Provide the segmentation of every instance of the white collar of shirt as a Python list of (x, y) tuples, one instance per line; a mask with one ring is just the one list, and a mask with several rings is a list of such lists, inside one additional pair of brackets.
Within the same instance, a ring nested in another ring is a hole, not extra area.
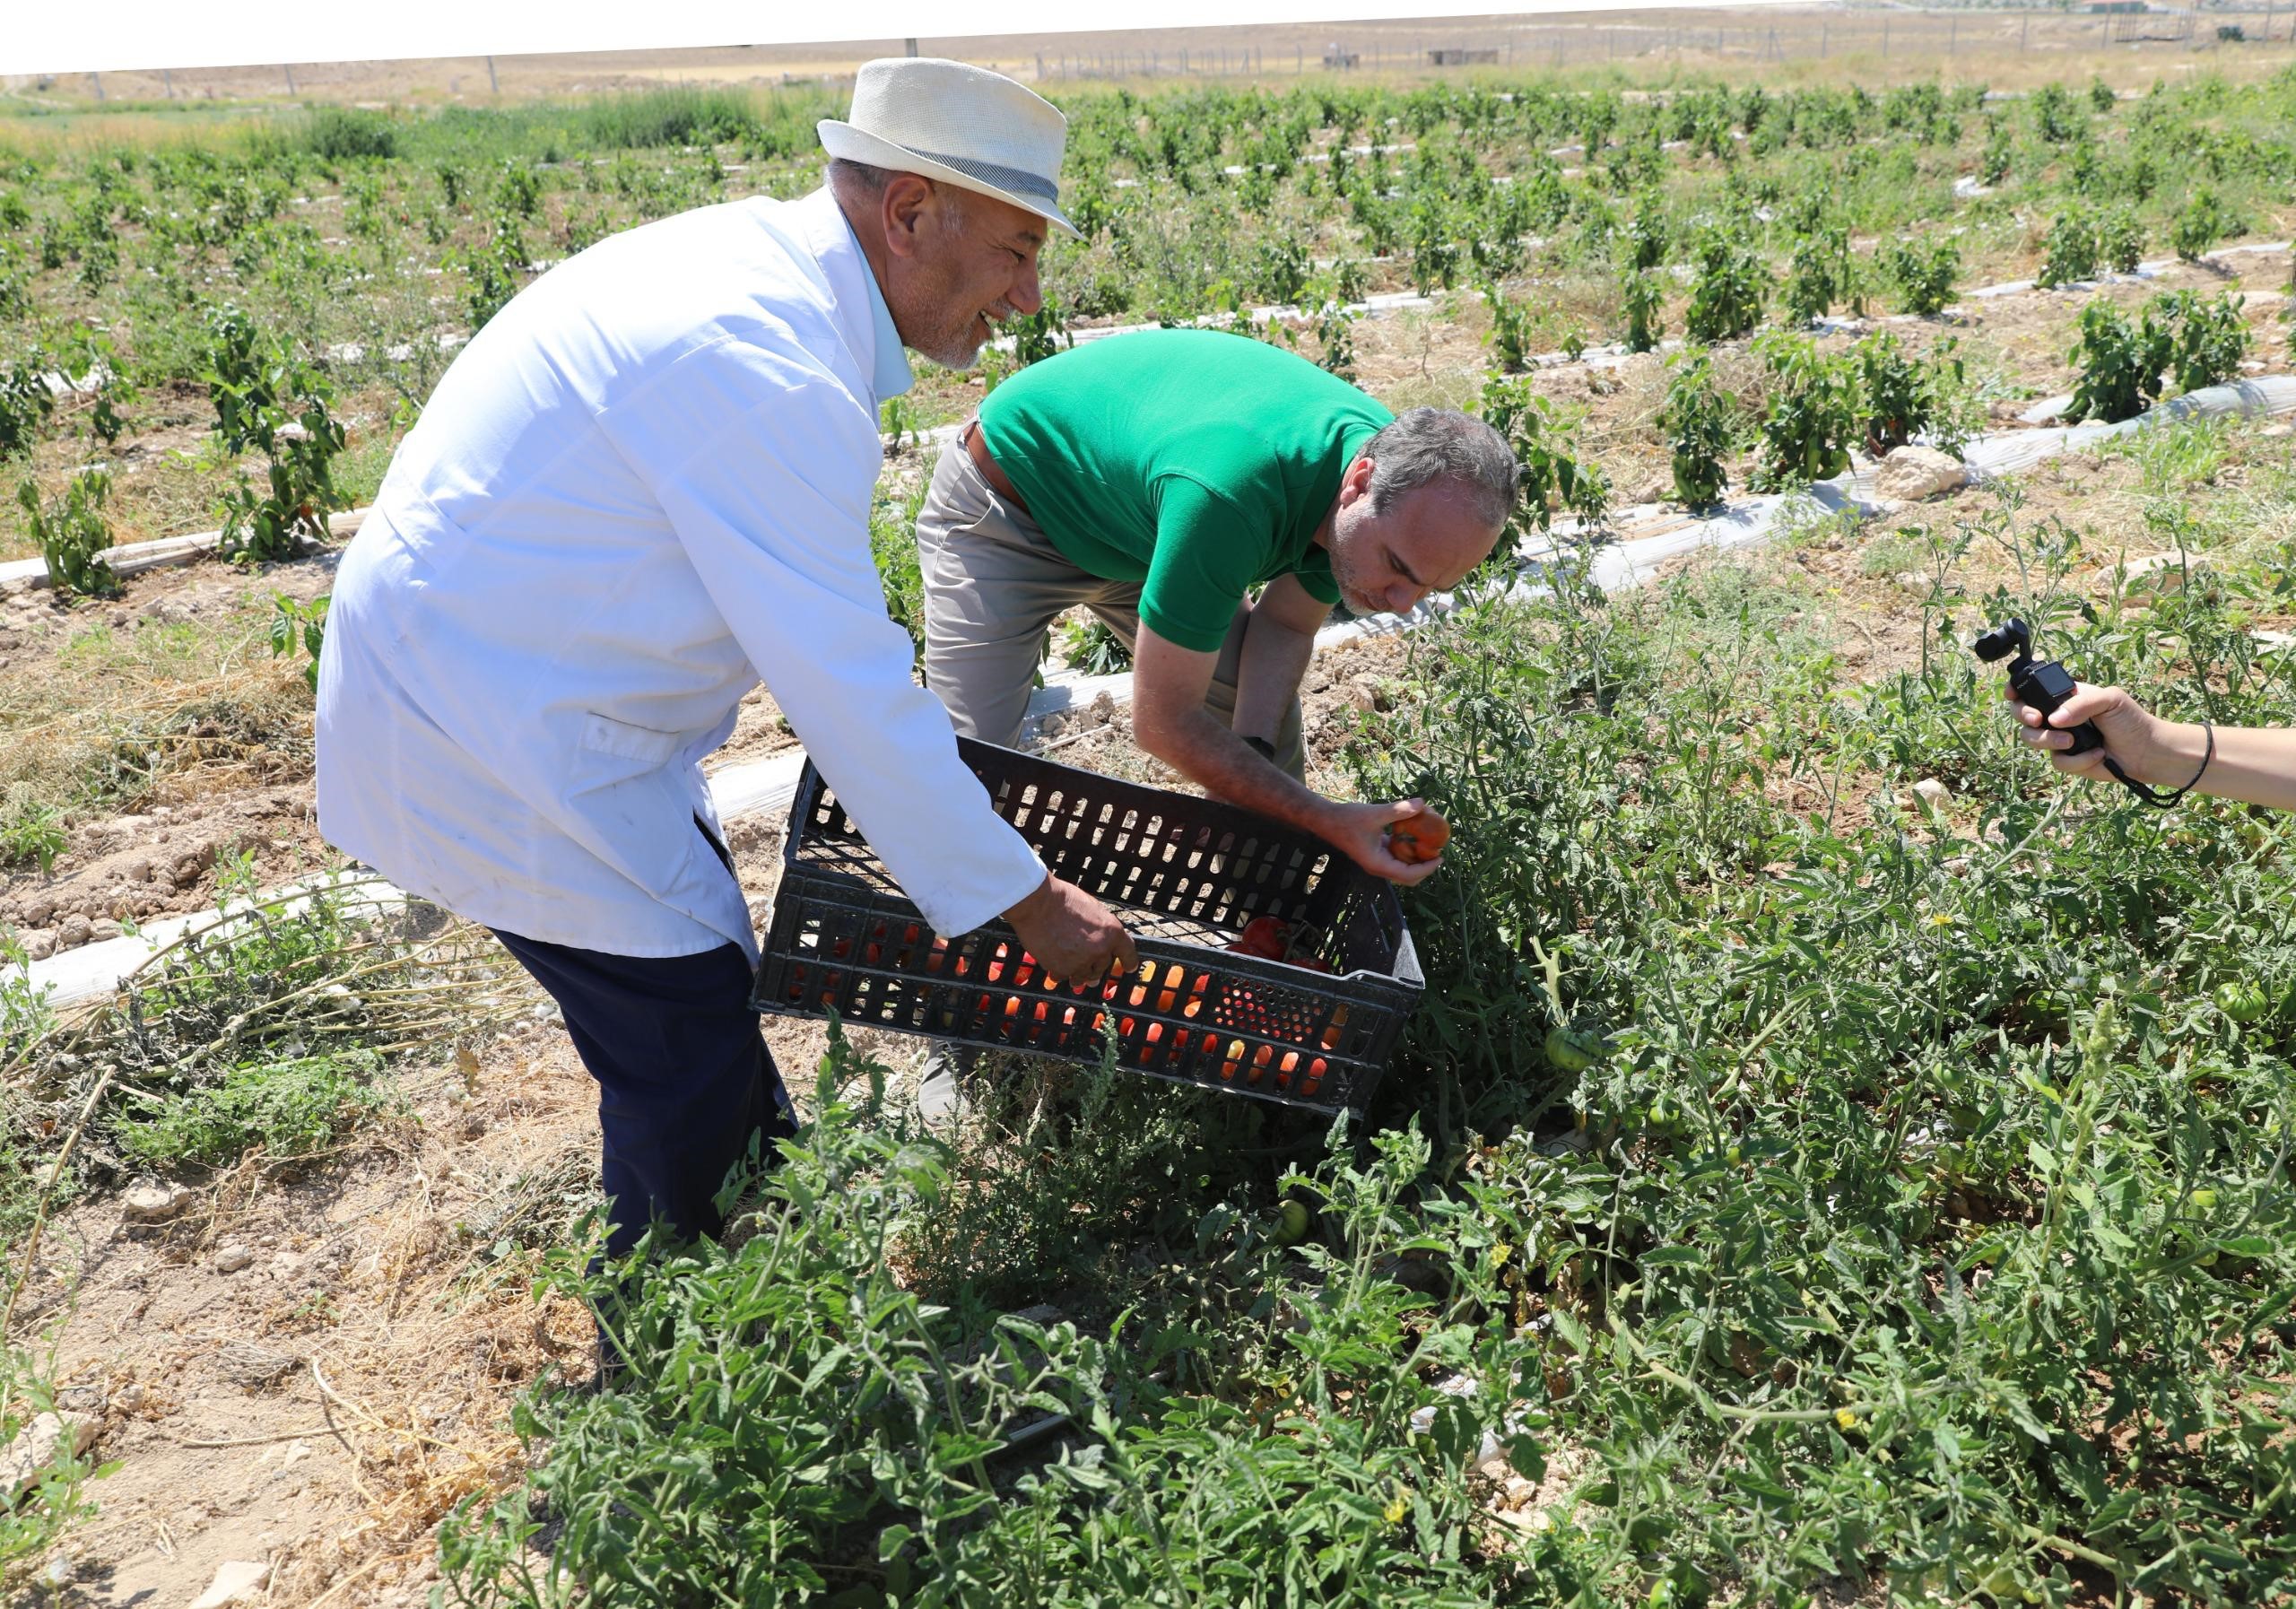
[[(815, 217), (815, 248), (824, 256), (849, 251), (868, 295), (874, 343), (870, 383), (877, 402), (906, 394), (914, 385), (913, 374), (888, 305), (858, 239), (827, 187), (805, 198), (805, 204), (820, 208)], [(835, 229), (824, 228), (823, 213), (837, 220)]]

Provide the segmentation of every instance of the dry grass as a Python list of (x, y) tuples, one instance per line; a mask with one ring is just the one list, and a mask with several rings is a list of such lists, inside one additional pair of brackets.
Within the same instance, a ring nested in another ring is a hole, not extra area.
[[(187, 793), (300, 778), (309, 770), (311, 694), (296, 663), (271, 656), (267, 637), (270, 588), (224, 582), (196, 613), (131, 614), (124, 604), (62, 607), (51, 600), (19, 609), (16, 619), (31, 645), (0, 678), (0, 790), (23, 790), (34, 803), (68, 807), (162, 803)], [(282, 577), (282, 588), (308, 596), (322, 577)]]

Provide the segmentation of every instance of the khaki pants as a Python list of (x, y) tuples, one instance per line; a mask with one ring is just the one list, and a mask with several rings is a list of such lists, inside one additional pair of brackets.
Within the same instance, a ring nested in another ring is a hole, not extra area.
[[(917, 523), (917, 537), (926, 601), (926, 680), (950, 711), (958, 733), (1010, 747), (1018, 742), (1048, 630), (1057, 616), (1080, 604), (1088, 608), (1132, 650), (1136, 641), (1141, 584), (1093, 577), (1060, 554), (1029, 514), (995, 493), (957, 439), (945, 445)], [(1241, 600), (1220, 651), (1205, 707), (1232, 728), (1237, 682), (1248, 609)], [(1276, 763), (1296, 779), (1304, 776), (1300, 707), (1295, 691), (1275, 734)]]

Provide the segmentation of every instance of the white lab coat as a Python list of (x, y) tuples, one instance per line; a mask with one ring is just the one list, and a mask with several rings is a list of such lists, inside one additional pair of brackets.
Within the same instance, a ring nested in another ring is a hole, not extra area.
[(552, 270), (502, 309), (457, 358), (399, 452), (336, 577), (320, 672), (317, 719), (318, 824), (329, 841), (402, 886), (474, 921), (536, 940), (637, 957), (694, 954), (730, 940), (757, 952), (745, 902), (696, 820), (718, 830), (698, 762), (730, 735), (740, 698), (761, 678), (883, 863), (940, 933), (966, 932), (1032, 891), (1045, 870), (958, 759), (946, 712), (912, 677), (910, 639), (886, 616), (866, 523), (881, 461), (878, 401), (908, 387), (909, 373), (867, 262), (827, 190), (795, 202), (758, 199), (696, 210), (611, 238)]

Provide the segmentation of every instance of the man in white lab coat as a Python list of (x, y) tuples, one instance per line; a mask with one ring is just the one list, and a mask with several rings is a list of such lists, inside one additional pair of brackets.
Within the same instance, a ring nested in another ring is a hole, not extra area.
[(961, 934), (1001, 913), (1055, 976), (1091, 978), (1135, 961), (1131, 941), (1105, 906), (1048, 874), (961, 762), (943, 706), (912, 679), (910, 640), (887, 618), (865, 530), (880, 462), (879, 405), (911, 384), (903, 344), (952, 367), (970, 363), (997, 319), (1039, 306), (1036, 260), (1057, 205), (1065, 118), (1012, 80), (955, 62), (896, 58), (861, 68), (849, 121), (821, 124), (831, 181), (801, 201), (752, 200), (696, 210), (610, 238), (548, 273), (497, 315), (457, 359), (398, 453), (335, 585), (317, 716), (319, 826), (333, 843), (405, 888), (491, 929), (556, 999), (598, 1085), (613, 1254), (629, 1248), (654, 1215), (689, 1238), (722, 1228), (714, 1196), (756, 1136), (789, 1133), (788, 1104), (747, 1000), (756, 940), (698, 763), (732, 732), (740, 699), (761, 679), (881, 858), (940, 933)]

